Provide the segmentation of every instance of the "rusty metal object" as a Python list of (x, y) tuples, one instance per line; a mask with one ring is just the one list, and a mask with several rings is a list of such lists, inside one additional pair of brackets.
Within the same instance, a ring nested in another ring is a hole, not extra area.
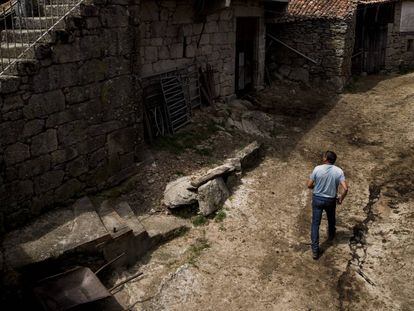
[(77, 267), (63, 273), (52, 276), (42, 280), (38, 284), (34, 289), (34, 293), (45, 311), (65, 310), (69, 310), (78, 306), (104, 299), (112, 296), (106, 288), (89, 268), (83, 267)]
[(118, 284), (114, 285), (113, 287), (108, 290), (111, 292), (112, 292), (116, 289), (123, 285), (140, 276), (143, 275), (143, 272), (139, 272), (129, 277), (123, 281)]

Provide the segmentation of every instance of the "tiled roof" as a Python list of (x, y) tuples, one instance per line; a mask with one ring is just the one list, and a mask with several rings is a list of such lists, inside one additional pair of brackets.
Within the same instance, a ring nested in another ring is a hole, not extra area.
[(371, 4), (380, 3), (391, 2), (395, 2), (398, 0), (359, 0), (358, 2), (362, 4)]
[(352, 12), (355, 6), (354, 1), (350, 0), (291, 0), (288, 7), (287, 15), (291, 16), (302, 17), (327, 18), (343, 18)]
[(321, 18), (330, 19), (344, 19), (352, 15), (352, 14), (356, 8), (357, 4), (369, 4), (391, 2), (399, 0), (290, 0), (286, 13), (278, 18), (276, 20), (285, 21), (304, 19), (317, 19)]

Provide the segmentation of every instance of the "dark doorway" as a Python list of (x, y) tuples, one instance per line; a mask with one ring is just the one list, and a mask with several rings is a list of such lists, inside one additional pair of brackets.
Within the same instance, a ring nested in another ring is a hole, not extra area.
[(386, 52), (387, 44), (388, 24), (393, 22), (394, 18), (394, 3), (389, 4), (365, 5), (358, 6), (357, 15), (356, 31), (354, 52), (352, 62), (352, 68), (353, 74), (359, 74), (363, 72), (370, 74), (378, 73), (385, 68)]
[(236, 45), (236, 68), (235, 79), (236, 83), (235, 87), (237, 95), (249, 91), (253, 89), (256, 70), (257, 58), (257, 38), (259, 22), (258, 24), (258, 18), (252, 18), (237, 18)]

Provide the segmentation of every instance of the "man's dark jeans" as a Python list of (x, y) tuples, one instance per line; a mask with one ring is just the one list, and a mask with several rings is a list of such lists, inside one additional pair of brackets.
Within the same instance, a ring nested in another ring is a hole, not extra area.
[(329, 237), (334, 237), (336, 230), (336, 215), (335, 217), (336, 209), (336, 198), (328, 198), (313, 196), (312, 203), (312, 211), (313, 209), (312, 218), (311, 234), (312, 248), (312, 252), (319, 252), (319, 229), (323, 212), (325, 210), (327, 215), (328, 223), (328, 229)]

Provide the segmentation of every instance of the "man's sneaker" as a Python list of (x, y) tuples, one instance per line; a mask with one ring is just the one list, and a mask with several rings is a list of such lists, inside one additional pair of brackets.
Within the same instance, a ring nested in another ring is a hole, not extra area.
[(337, 234), (333, 233), (335, 234), (330, 234), (328, 237), (328, 241), (333, 241), (335, 239), (335, 235)]
[(312, 253), (312, 257), (314, 260), (318, 260), (319, 258), (319, 251), (313, 251)]

